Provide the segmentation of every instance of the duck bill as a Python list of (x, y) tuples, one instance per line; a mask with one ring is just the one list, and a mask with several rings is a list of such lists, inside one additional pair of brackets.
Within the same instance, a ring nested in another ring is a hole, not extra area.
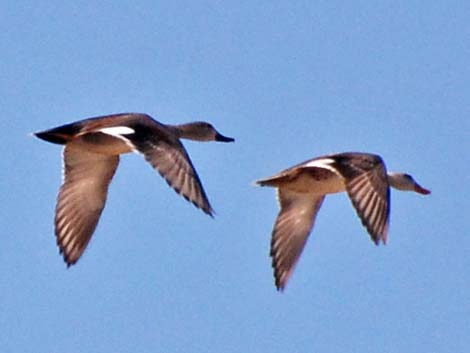
[(418, 184), (416, 183), (414, 187), (414, 191), (421, 194), (426, 195), (431, 193), (431, 191), (422, 187)]
[(233, 142), (236, 141), (232, 138), (224, 136), (221, 134), (217, 132), (216, 137), (215, 135), (215, 140), (221, 142)]

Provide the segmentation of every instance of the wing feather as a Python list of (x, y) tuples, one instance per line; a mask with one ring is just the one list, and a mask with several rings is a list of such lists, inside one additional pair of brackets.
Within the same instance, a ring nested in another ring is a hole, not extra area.
[(83, 253), (90, 240), (97, 225), (106, 201), (108, 188), (119, 162), (119, 156), (109, 156), (102, 154), (92, 153), (81, 148), (74, 142), (69, 142), (64, 149), (64, 180), (59, 192), (57, 200), (55, 220), (55, 232), (59, 248), (68, 266), (76, 263)]
[(348, 158), (342, 158), (341, 154), (336, 157), (336, 166), (345, 179), (346, 189), (359, 217), (369, 233), (373, 241), (378, 245), (381, 241), (386, 244), (388, 228), (390, 209), (390, 189), (385, 166), (382, 160), (379, 156), (370, 154), (359, 154), (351, 158), (351, 154), (348, 154)]
[(316, 215), (324, 199), (323, 195), (300, 193), (281, 188), (278, 191), (278, 196), (281, 208), (275, 223), (272, 235), (270, 255), (271, 255), (276, 287), (280, 290), (284, 289), (290, 277), (301, 254), (315, 221)]
[(171, 142), (161, 138), (158, 139), (150, 136), (143, 141), (132, 141), (136, 146), (137, 150), (143, 154), (145, 158), (161, 175), (172, 188), (179, 194), (209, 215), (213, 216), (213, 210), (206, 195), (199, 177), (183, 145), (176, 139)]

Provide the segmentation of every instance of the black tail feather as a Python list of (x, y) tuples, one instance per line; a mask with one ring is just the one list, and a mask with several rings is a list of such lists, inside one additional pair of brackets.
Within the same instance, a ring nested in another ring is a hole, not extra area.
[(34, 133), (35, 136), (46, 141), (53, 143), (60, 144), (64, 144), (68, 142), (73, 136), (79, 132), (82, 126), (75, 123), (71, 123), (73, 124), (68, 124), (40, 132)]

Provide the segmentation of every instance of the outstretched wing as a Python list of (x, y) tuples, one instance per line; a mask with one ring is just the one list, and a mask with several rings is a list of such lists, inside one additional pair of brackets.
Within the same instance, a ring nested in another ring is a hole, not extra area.
[(270, 256), (271, 254), (276, 287), (280, 290), (284, 289), (286, 284), (292, 273), (305, 245), (306, 241), (313, 227), (317, 213), (324, 199), (324, 196), (310, 193), (299, 193), (279, 187), (278, 192), (279, 203), (281, 208), (276, 220), (272, 234)]
[(64, 180), (59, 192), (57, 200), (55, 219), (55, 232), (60, 250), (68, 266), (76, 263), (84, 251), (92, 236), (106, 202), (108, 187), (118, 165), (120, 156), (108, 156), (103, 154), (93, 153), (77, 147), (77, 142), (73, 141), (67, 144), (63, 151), (64, 175)]
[(341, 159), (341, 154), (336, 157), (336, 166), (345, 179), (346, 187), (349, 196), (363, 224), (368, 231), (373, 241), (378, 244), (382, 241), (385, 245), (387, 237), (390, 209), (390, 190), (385, 166), (381, 158), (377, 155), (365, 154), (358, 154), (356, 158)]
[(184, 147), (178, 139), (169, 140), (164, 136), (150, 135), (145, 138), (134, 139), (130, 136), (131, 141), (139, 152), (143, 154), (145, 158), (162, 176), (173, 189), (206, 213), (213, 217), (213, 210), (206, 195), (199, 177)]

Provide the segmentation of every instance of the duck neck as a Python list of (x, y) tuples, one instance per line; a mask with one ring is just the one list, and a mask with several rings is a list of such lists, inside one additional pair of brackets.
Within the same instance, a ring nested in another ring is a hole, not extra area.
[(201, 130), (201, 128), (200, 123), (196, 123), (192, 122), (191, 123), (181, 124), (173, 126), (177, 134), (180, 138), (198, 141), (208, 141), (210, 140), (204, 130)]
[(409, 187), (407, 187), (407, 183), (404, 182), (402, 174), (400, 173), (388, 172), (390, 173), (387, 173), (389, 185), (394, 188), (400, 190), (409, 190)]

